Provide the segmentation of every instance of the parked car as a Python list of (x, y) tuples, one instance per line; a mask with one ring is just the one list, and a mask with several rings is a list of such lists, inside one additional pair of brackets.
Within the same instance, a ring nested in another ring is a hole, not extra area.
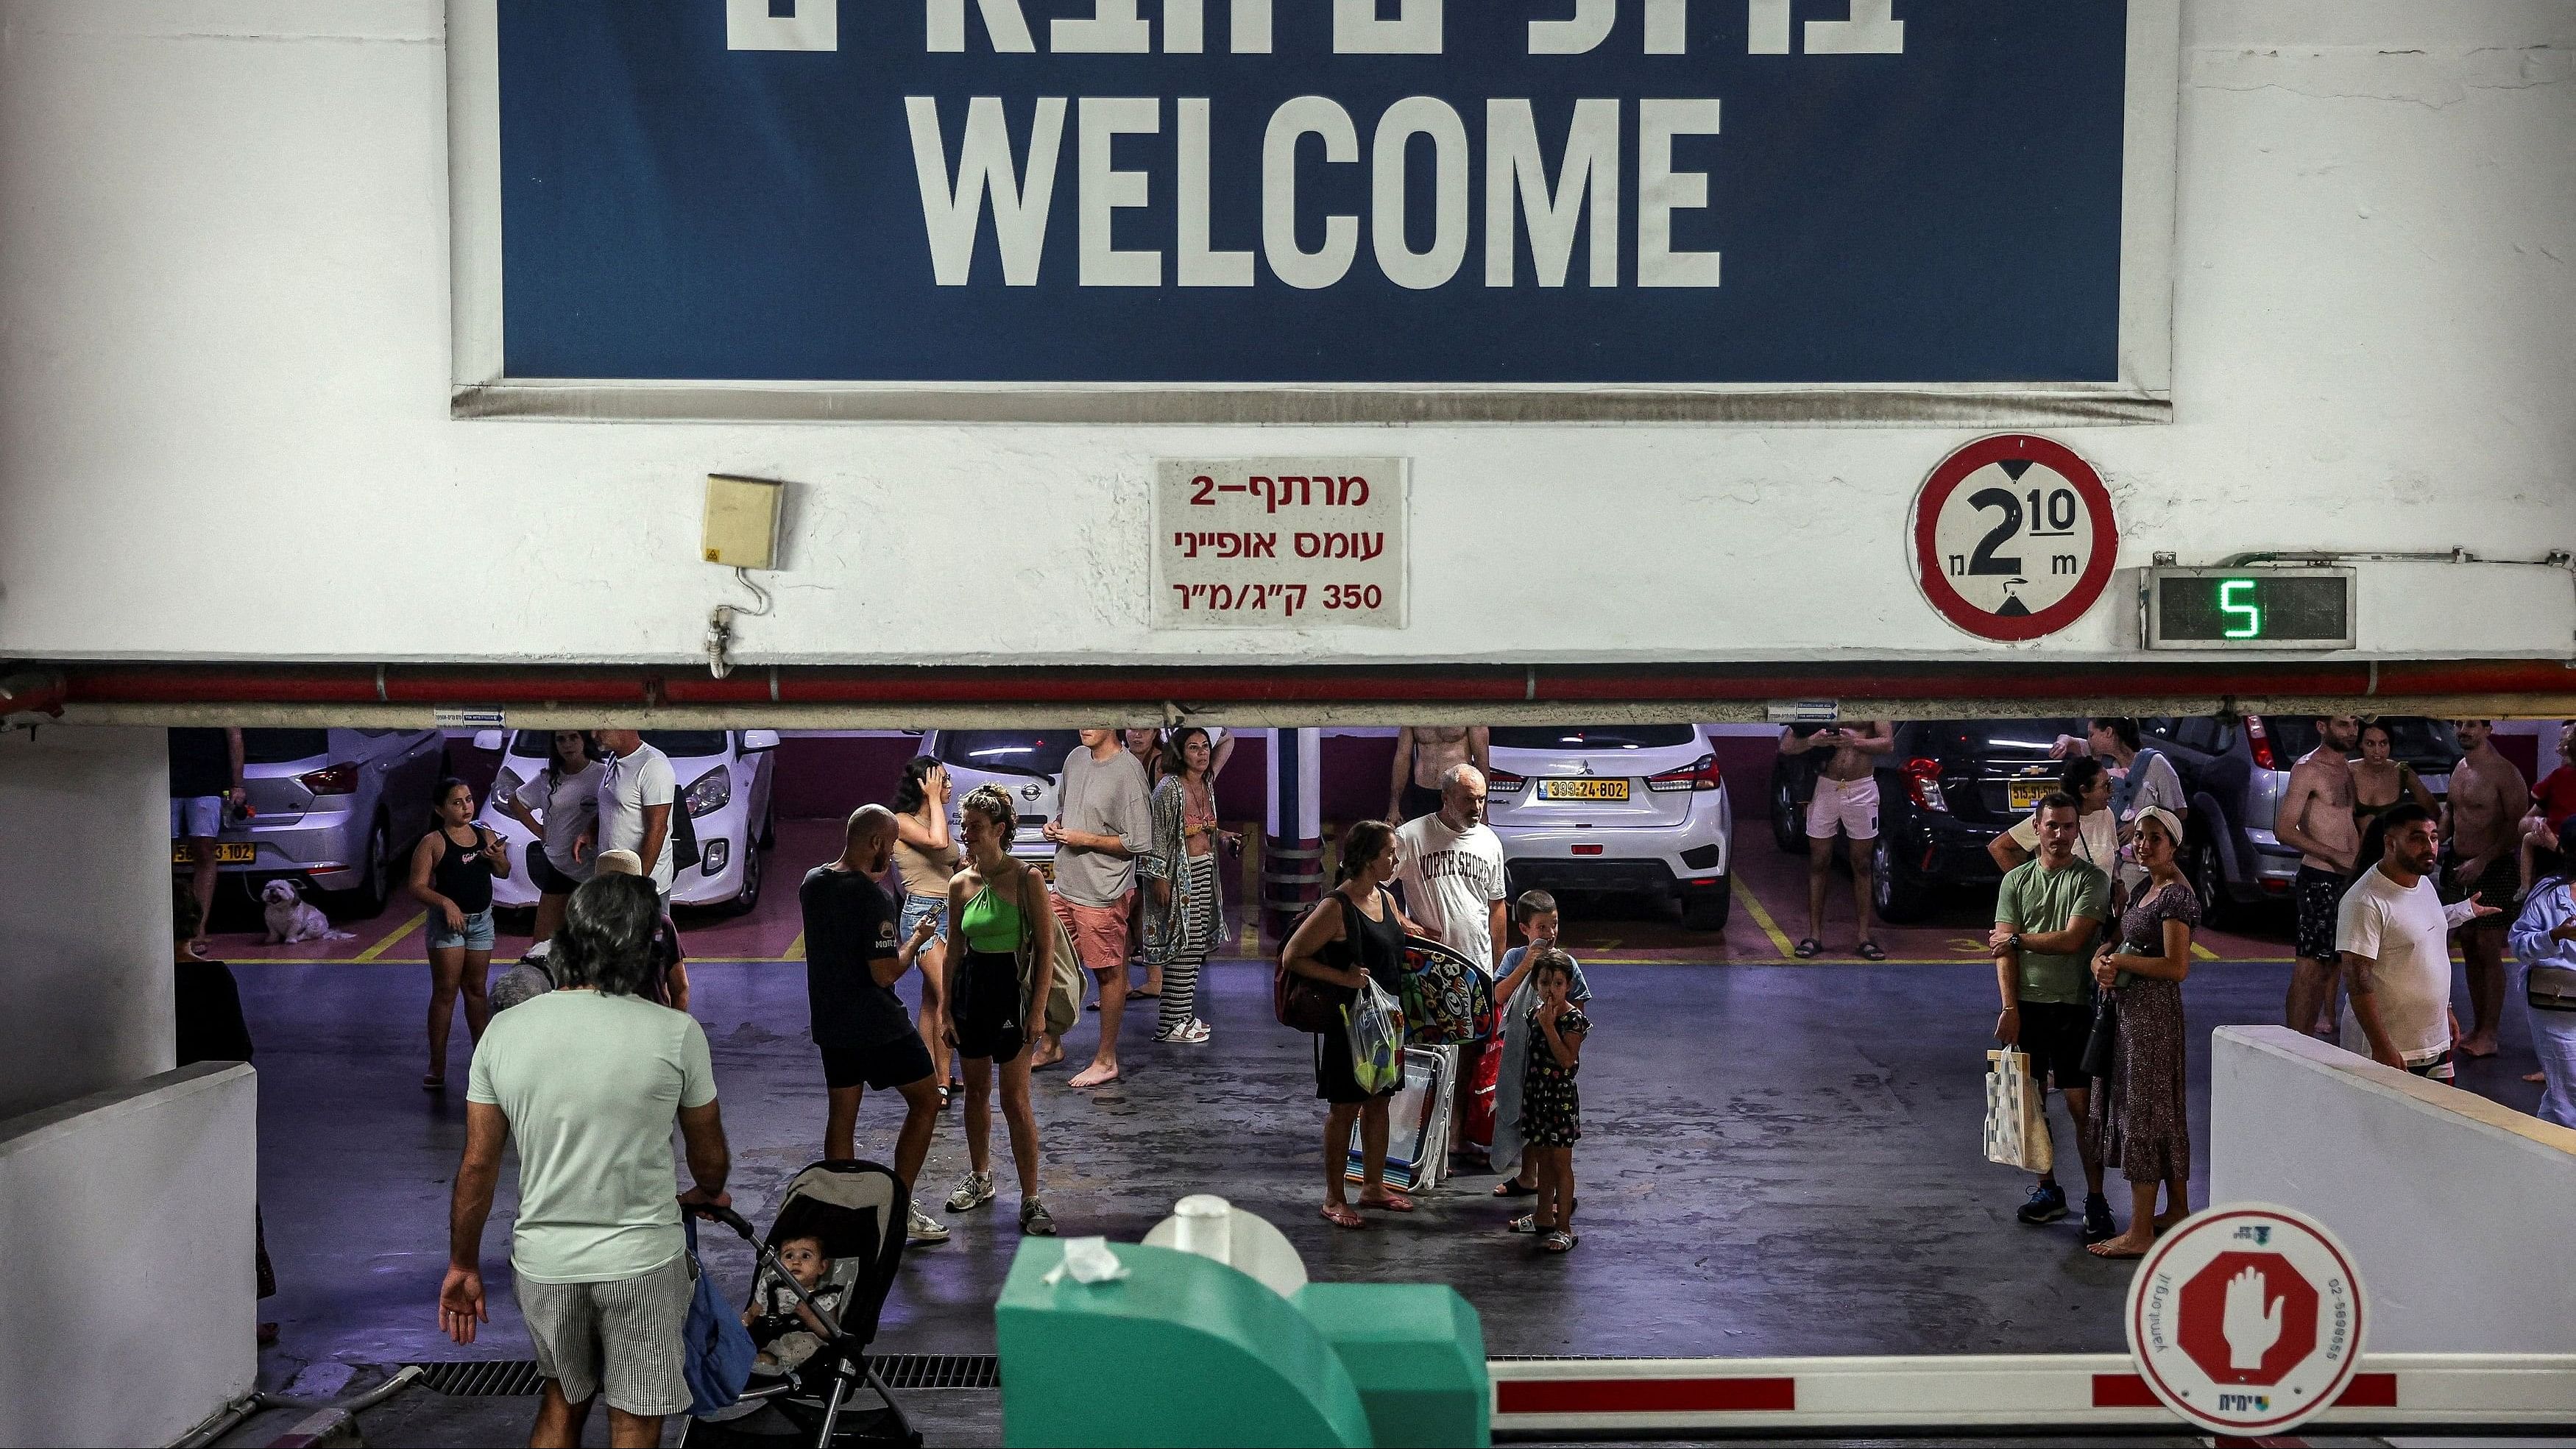
[[(2191, 804), (2185, 867), (2199, 896), (2204, 919), (2217, 920), (2257, 901), (2289, 901), (2300, 853), (2280, 843), (2274, 833), (2275, 816), (2293, 764), (2319, 743), (2313, 716), (2239, 716), (2142, 719), (2142, 741), (2171, 759)], [(2410, 716), (2382, 716), (2380, 722), (2390, 728), (2394, 758), (2412, 767), (2438, 802), (2446, 796), (2449, 776), (2461, 757), (2454, 730), (2446, 721)]]
[[(1881, 829), (1873, 848), (1873, 908), (1891, 924), (1921, 919), (1946, 889), (1993, 886), (2001, 877), (1986, 848), (1993, 838), (2017, 824), (2056, 785), (2064, 767), (2050, 752), (2060, 734), (2081, 734), (2081, 721), (2068, 719), (1911, 721), (1896, 726), (1895, 748), (1877, 769)], [(1812, 754), (1776, 758), (1770, 786), (1774, 837), (1784, 850), (1805, 853), (1804, 815), (1823, 756)]]
[(1043, 837), (1043, 826), (1056, 815), (1062, 763), (1080, 744), (1076, 728), (1057, 729), (1000, 729), (930, 730), (923, 737), (921, 752), (946, 763), (953, 787), (950, 799), (952, 817), (966, 793), (982, 785), (993, 783), (1011, 794), (1018, 811), (1018, 829), (1011, 847), (1013, 856), (1037, 865), (1050, 875), (1056, 847)]
[(1713, 744), (1703, 727), (1691, 723), (1495, 728), (1492, 732), (1488, 820), (1501, 839), (1512, 889), (1648, 893), (1677, 900), (1689, 927), (1722, 930), (1731, 911), (1731, 809)]
[[(244, 728), (244, 786), (252, 814), (244, 823), (223, 829), (216, 844), (219, 871), (244, 877), (254, 894), (270, 879), (285, 878), (337, 897), (331, 904), (343, 916), (373, 917), (384, 909), (413, 843), (429, 828), (432, 790), (446, 771), (445, 741), (439, 731), (346, 728)], [(188, 865), (174, 846), (174, 866)]]
[[(674, 905), (713, 906), (744, 914), (758, 903), (765, 877), (764, 851), (775, 842), (773, 779), (778, 733), (770, 730), (645, 730), (642, 738), (670, 758), (681, 800), (695, 828), (701, 854), (700, 865), (677, 872), (671, 893)], [(532, 908), (538, 894), (523, 863), (534, 837), (494, 803), (546, 769), (552, 731), (525, 729), (513, 732), (479, 820), (509, 843), (514, 866), (511, 877), (494, 881), (494, 904), (506, 908)], [(502, 749), (502, 730), (477, 734), (477, 749)]]

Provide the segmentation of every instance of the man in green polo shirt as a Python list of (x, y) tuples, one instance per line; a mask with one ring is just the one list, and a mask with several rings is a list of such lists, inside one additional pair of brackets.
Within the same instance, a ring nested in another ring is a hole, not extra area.
[[(2116, 1231), (2102, 1187), (2103, 1171), (2099, 1147), (2087, 1125), (2091, 1080), (2080, 1066), (2093, 1017), (2088, 954), (2108, 916), (2109, 880), (2105, 872), (2078, 858), (2074, 850), (2081, 833), (2079, 801), (2061, 791), (2046, 796), (2038, 810), (2039, 853), (2006, 874), (1999, 890), (1989, 944), (1994, 953), (2002, 1010), (1996, 1029), (1998, 1041), (2030, 1054), (2033, 1079), (2044, 1090), (2053, 1078), (2074, 1117), (2087, 1188), (2083, 1217), (2085, 1242), (2108, 1239)], [(2043, 1173), (2017, 1216), (2025, 1224), (2049, 1223), (2068, 1216), (2066, 1195), (2050, 1173)]]

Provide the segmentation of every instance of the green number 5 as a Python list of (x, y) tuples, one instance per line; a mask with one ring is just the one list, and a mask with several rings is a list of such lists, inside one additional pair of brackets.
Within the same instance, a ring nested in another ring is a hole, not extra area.
[(2221, 582), (2218, 596), (2220, 613), (2241, 618), (2241, 627), (2226, 628), (2222, 636), (2231, 639), (2250, 639), (2260, 637), (2262, 625), (2260, 608), (2250, 599), (2257, 582), (2250, 579), (2232, 579)]

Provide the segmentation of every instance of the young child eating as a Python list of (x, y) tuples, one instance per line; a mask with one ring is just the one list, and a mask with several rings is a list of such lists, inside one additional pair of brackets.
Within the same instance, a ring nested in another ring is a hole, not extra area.
[(1532, 1037), (1521, 1097), (1520, 1124), (1525, 1150), (1537, 1167), (1538, 1193), (1533, 1214), (1512, 1224), (1515, 1231), (1536, 1232), (1544, 1251), (1564, 1254), (1579, 1242), (1571, 1228), (1577, 1199), (1571, 1152), (1580, 1135), (1580, 1104), (1576, 1076), (1590, 1022), (1571, 997), (1575, 976), (1571, 960), (1553, 947), (1531, 951), (1530, 981), (1538, 996), (1524, 1018)]
[[(799, 1365), (819, 1347), (826, 1326), (810, 1307), (801, 1301), (775, 1270), (764, 1268), (752, 1302), (741, 1318), (762, 1350), (755, 1361), (755, 1372), (774, 1372)], [(778, 1261), (812, 1302), (837, 1312), (841, 1288), (824, 1282), (832, 1265), (817, 1236), (790, 1237), (777, 1246)]]

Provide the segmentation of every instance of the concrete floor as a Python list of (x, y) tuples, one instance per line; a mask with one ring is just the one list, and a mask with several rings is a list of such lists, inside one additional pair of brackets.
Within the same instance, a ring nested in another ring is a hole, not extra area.
[[(1070, 1091), (1060, 1070), (1039, 1076), (1046, 1195), (1064, 1231), (1134, 1241), (1184, 1193), (1213, 1190), (1281, 1225), (1319, 1279), (1447, 1281), (1478, 1306), (1493, 1354), (1726, 1355), (2116, 1351), (2128, 1268), (2082, 1254), (2071, 1222), (2034, 1230), (2012, 1221), (2027, 1180), (1981, 1160), (1982, 1065), (1993, 1017), (1991, 967), (1979, 959), (1926, 954), (1888, 964), (1783, 964), (1744, 911), (1725, 941), (1667, 955), (1590, 954), (1597, 1028), (1587, 1056), (1581, 1249), (1566, 1259), (1535, 1258), (1480, 1175), (1457, 1180), (1410, 1219), (1377, 1218), (1367, 1233), (1335, 1232), (1315, 1216), (1321, 1144), (1307, 1042), (1269, 1019), (1269, 966), (1245, 959), (1212, 966), (1203, 1007), (1216, 1039), (1195, 1049), (1151, 1043), (1147, 1018), (1130, 1013), (1126, 1081), (1093, 1094)], [(494, 1320), (470, 1350), (435, 1331), (448, 1187), (461, 1143), (462, 1092), (434, 1099), (416, 1086), (426, 970), (383, 950), (374, 958), (237, 965), (261, 1060), (262, 1197), (282, 1291), (262, 1308), (285, 1329), (263, 1364), (270, 1387), (317, 1368), (530, 1355), (507, 1289), (508, 1178), (484, 1249)], [(805, 1027), (803, 965), (774, 943), (756, 959), (697, 963), (694, 1008), (709, 1032), (735, 1154), (736, 1204), (763, 1223), (777, 1187), (819, 1152), (823, 1090)], [(1017, 1244), (1009, 1189), (992, 1208), (956, 1219), (954, 1240), (910, 1255), (878, 1339), (882, 1352), (991, 1353), (990, 1307)], [(2195, 1041), (2219, 1025), (2275, 1020), (2287, 969), (2262, 938), (2215, 938), (2232, 960), (2202, 962), (2186, 989)], [(388, 1407), (384, 1442), (476, 1442), (503, 1400)], [(2518, 1013), (2508, 1013), (2505, 1054), (2470, 1068), (2461, 1084), (2527, 1110), (2537, 1098)], [(1742, 863), (1754, 900), (1795, 900), (1797, 862), (1748, 852)], [(934, 1141), (926, 1196), (943, 1198), (966, 1156), (953, 1118)], [(956, 1442), (988, 1442), (989, 1395), (949, 1395)], [(862, 1114), (862, 1151), (888, 1152), (898, 1102), (872, 1094)], [(1973, 929), (1982, 907), (1966, 901), (1914, 937), (1944, 943)], [(1651, 919), (1583, 921), (1587, 944), (1658, 930)], [(713, 1243), (708, 1261), (724, 1282), (747, 1287), (748, 1253)], [(731, 932), (776, 931), (793, 900), (783, 893)], [(2194, 1052), (2194, 1137), (2206, 1143), (2206, 1055)], [(2062, 1109), (2056, 1119), (2061, 1157), (2074, 1153)]]

